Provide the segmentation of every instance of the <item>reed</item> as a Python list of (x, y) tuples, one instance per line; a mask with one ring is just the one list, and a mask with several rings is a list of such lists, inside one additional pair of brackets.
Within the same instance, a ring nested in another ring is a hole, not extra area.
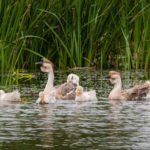
[(10, 71), (10, 74), (19, 68), (34, 69), (35, 67), (35, 62), (43, 56), (52, 60), (59, 69), (63, 69), (75, 67), (91, 66), (95, 65), (99, 68), (109, 68), (136, 69), (148, 69), (150, 66), (150, 33), (149, 35), (150, 27), (150, 2), (147, 0), (119, 1), (111, 0), (113, 1), (95, 0), (91, 1), (83, 0), (43, 0), (45, 1), (37, 0), (6, 0), (0, 2), (0, 65), (1, 73)]

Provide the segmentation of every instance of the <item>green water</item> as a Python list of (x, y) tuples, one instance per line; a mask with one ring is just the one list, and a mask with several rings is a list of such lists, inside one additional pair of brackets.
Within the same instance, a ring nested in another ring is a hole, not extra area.
[[(29, 81), (19, 80), (18, 85), (12, 85), (13, 88), (18, 87), (22, 95), (23, 102), (16, 104), (4, 104), (0, 103), (0, 149), (4, 149), (25, 150), (25, 149), (36, 150), (48, 149), (52, 150), (87, 149), (91, 150), (108, 149), (149, 149), (150, 147), (149, 140), (150, 142), (150, 101), (137, 102), (129, 101), (124, 103), (112, 104), (108, 101), (107, 97), (112, 87), (104, 78), (107, 72), (93, 71), (92, 72), (86, 71), (75, 72), (79, 75), (81, 80), (80, 84), (89, 89), (96, 89), (98, 98), (98, 102), (87, 102), (63, 101), (58, 101), (54, 104), (42, 105), (35, 104), (37, 93), (43, 89), (46, 82), (47, 75), (35, 74), (35, 78)], [(136, 83), (142, 82), (150, 76), (141, 71), (139, 72), (122, 72), (124, 87), (129, 87)], [(69, 72), (55, 72), (55, 84), (64, 83)]]

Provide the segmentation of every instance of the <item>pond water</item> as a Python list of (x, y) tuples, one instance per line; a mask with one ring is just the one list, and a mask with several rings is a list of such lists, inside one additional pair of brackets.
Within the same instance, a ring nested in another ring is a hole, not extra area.
[[(37, 100), (36, 94), (43, 89), (46, 82), (47, 76), (36, 73), (35, 78), (28, 81), (23, 80), (19, 80), (18, 85), (12, 85), (12, 87), (18, 87), (23, 97), (23, 102), (16, 104), (0, 104), (0, 149), (24, 149), (36, 150), (49, 149), (54, 150), (85, 149), (93, 150), (104, 149), (150, 149), (150, 101), (139, 101), (141, 102), (129, 101), (121, 104), (121, 103), (114, 104), (110, 103), (107, 97), (112, 87), (109, 83), (103, 79), (107, 72), (107, 71), (102, 72), (100, 71), (77, 71), (73, 73), (80, 75), (81, 83), (87, 89), (96, 89), (98, 100), (97, 102), (87, 102), (63, 101), (58, 101), (54, 104), (42, 105), (35, 104), (36, 98)], [(142, 82), (150, 76), (141, 71), (137, 72), (122, 72), (124, 87), (126, 88), (131, 86), (136, 83)], [(68, 72), (56, 71), (55, 85), (65, 82)]]

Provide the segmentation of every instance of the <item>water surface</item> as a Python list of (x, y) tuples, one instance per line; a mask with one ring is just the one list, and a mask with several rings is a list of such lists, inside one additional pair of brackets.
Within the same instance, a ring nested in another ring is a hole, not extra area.
[[(36, 94), (44, 88), (47, 76), (39, 74), (35, 74), (35, 78), (29, 81), (19, 80), (19, 85), (12, 85), (13, 88), (19, 88), (21, 92), (23, 101), (18, 104), (0, 104), (0, 149), (28, 149), (32, 150), (43, 149), (61, 149), (59, 150), (68, 149), (87, 149), (91, 150), (92, 149), (96, 150), (101, 149), (149, 149), (150, 147), (149, 140), (150, 142), (150, 101), (139, 101), (141, 102), (130, 101), (123, 103), (110, 103), (107, 97), (112, 87), (104, 78), (107, 72), (93, 71), (77, 71), (76, 73), (80, 76), (81, 82), (79, 83), (88, 89), (96, 89), (98, 98), (98, 102), (86, 102), (64, 101), (59, 101), (55, 104), (41, 105), (36, 104), (35, 102), (37, 98)], [(144, 82), (144, 80), (150, 76), (141, 71), (139, 72), (123, 72), (123, 81), (125, 88), (129, 87), (136, 83)], [(68, 72), (55, 72), (56, 77), (55, 80), (55, 84), (59, 84), (65, 82)]]

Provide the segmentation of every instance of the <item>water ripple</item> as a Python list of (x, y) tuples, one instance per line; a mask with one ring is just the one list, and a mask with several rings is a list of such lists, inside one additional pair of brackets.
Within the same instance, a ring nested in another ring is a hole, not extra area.
[[(83, 86), (87, 86), (87, 88), (92, 88), (97, 89), (98, 95), (98, 102), (89, 102), (59, 101), (55, 104), (43, 105), (38, 105), (35, 103), (36, 97), (29, 97), (30, 103), (10, 104), (0, 104), (0, 149), (16, 149), (21, 146), (23, 150), (24, 149), (84, 149), (142, 149), (146, 149), (150, 148), (150, 143), (149, 145), (150, 137), (150, 101), (140, 102), (129, 102), (117, 104), (113, 104), (108, 101), (107, 96), (111, 87), (105, 81), (101, 80), (97, 80), (97, 83), (95, 83), (96, 77), (101, 75), (97, 71), (95, 75), (94, 72), (89, 74), (88, 79), (89, 83), (81, 82)], [(26, 90), (32, 90), (32, 88), (26, 85), (26, 87), (21, 89), (25, 94)], [(81, 80), (84, 79), (85, 81), (85, 74), (81, 76)], [(43, 88), (39, 86), (38, 92)], [(66, 73), (63, 79), (65, 81)], [(58, 79), (59, 75), (55, 77)], [(102, 89), (107, 89), (105, 91)], [(57, 81), (58, 83), (61, 81)]]

